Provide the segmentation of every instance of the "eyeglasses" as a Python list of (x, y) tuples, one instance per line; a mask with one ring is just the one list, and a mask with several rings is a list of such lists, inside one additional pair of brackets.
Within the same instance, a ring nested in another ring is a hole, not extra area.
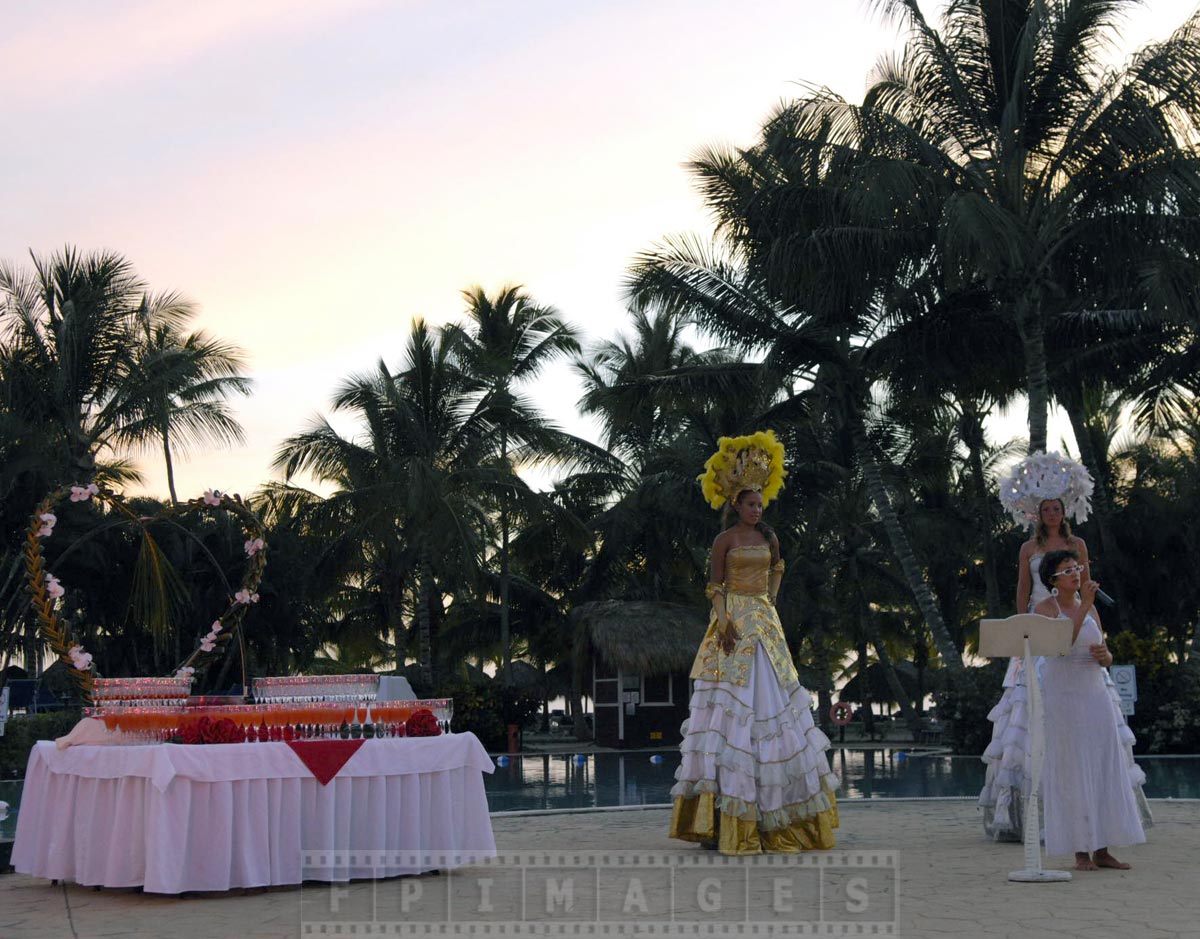
[(1069, 567), (1061, 570), (1051, 576), (1055, 577), (1080, 573), (1084, 572), (1084, 568), (1081, 564), (1076, 566)]

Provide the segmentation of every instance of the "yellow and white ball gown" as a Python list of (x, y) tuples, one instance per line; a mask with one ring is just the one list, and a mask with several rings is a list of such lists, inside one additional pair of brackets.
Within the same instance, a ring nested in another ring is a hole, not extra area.
[(775, 608), (769, 599), (770, 547), (757, 545), (731, 548), (726, 557), (726, 609), (740, 636), (732, 653), (725, 655), (720, 651), (714, 614), (690, 672), (694, 683), (689, 719), (683, 723), (682, 760), (671, 792), (674, 800), (669, 836), (693, 842), (717, 841), (722, 854), (796, 853), (803, 850), (833, 848), (838, 819), (834, 790), (840, 785), (825, 756), (831, 741), (813, 722), (810, 693), (800, 685)]

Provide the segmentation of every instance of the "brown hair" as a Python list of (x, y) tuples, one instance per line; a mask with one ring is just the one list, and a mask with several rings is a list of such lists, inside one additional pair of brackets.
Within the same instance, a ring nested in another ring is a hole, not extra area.
[(1072, 536), (1070, 525), (1066, 517), (1065, 504), (1061, 498), (1043, 499), (1038, 503), (1038, 521), (1036, 529), (1036, 541), (1039, 547), (1044, 547), (1050, 535), (1049, 531), (1041, 516), (1041, 506), (1047, 502), (1057, 502), (1063, 510), (1063, 516), (1061, 521), (1060, 530), (1063, 538), (1069, 541)]

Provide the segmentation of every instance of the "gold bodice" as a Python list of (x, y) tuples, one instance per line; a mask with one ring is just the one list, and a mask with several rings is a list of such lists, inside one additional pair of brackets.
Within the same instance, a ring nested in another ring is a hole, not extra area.
[(782, 627), (775, 609), (768, 597), (768, 580), (772, 562), (770, 547), (765, 545), (731, 547), (726, 554), (724, 582), (727, 612), (740, 637), (732, 653), (725, 655), (719, 647), (715, 614), (711, 615), (709, 628), (700, 646), (690, 674), (693, 679), (730, 682), (743, 687), (748, 682), (756, 645), (761, 644), (785, 690), (799, 681), (784, 638)]
[(766, 597), (768, 593), (768, 580), (771, 562), (771, 550), (768, 544), (732, 547), (728, 550), (725, 559), (725, 586), (728, 593), (734, 593), (746, 596), (759, 596)]

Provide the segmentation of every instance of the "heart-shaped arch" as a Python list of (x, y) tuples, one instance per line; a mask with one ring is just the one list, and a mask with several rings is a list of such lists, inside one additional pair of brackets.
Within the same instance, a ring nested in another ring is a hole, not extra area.
[(132, 524), (143, 525), (157, 521), (176, 519), (203, 511), (223, 512), (235, 516), (241, 523), (247, 538), (245, 545), (247, 563), (240, 587), (201, 644), (180, 664), (179, 669), (200, 670), (217, 656), (240, 630), (248, 605), (258, 599), (257, 591), (266, 563), (265, 530), (260, 519), (239, 496), (209, 490), (203, 496), (181, 504), (168, 506), (153, 516), (140, 516), (131, 510), (122, 496), (96, 483), (87, 486), (65, 485), (47, 495), (33, 513), (27, 533), (24, 555), (27, 581), (40, 632), (68, 668), (85, 702), (91, 701), (92, 681), (90, 657), (71, 641), (68, 625), (59, 618), (57, 601), (66, 591), (45, 568), (42, 545), (45, 538), (52, 536), (56, 517), (52, 511), (64, 500), (79, 502), (93, 499), (104, 504)]

